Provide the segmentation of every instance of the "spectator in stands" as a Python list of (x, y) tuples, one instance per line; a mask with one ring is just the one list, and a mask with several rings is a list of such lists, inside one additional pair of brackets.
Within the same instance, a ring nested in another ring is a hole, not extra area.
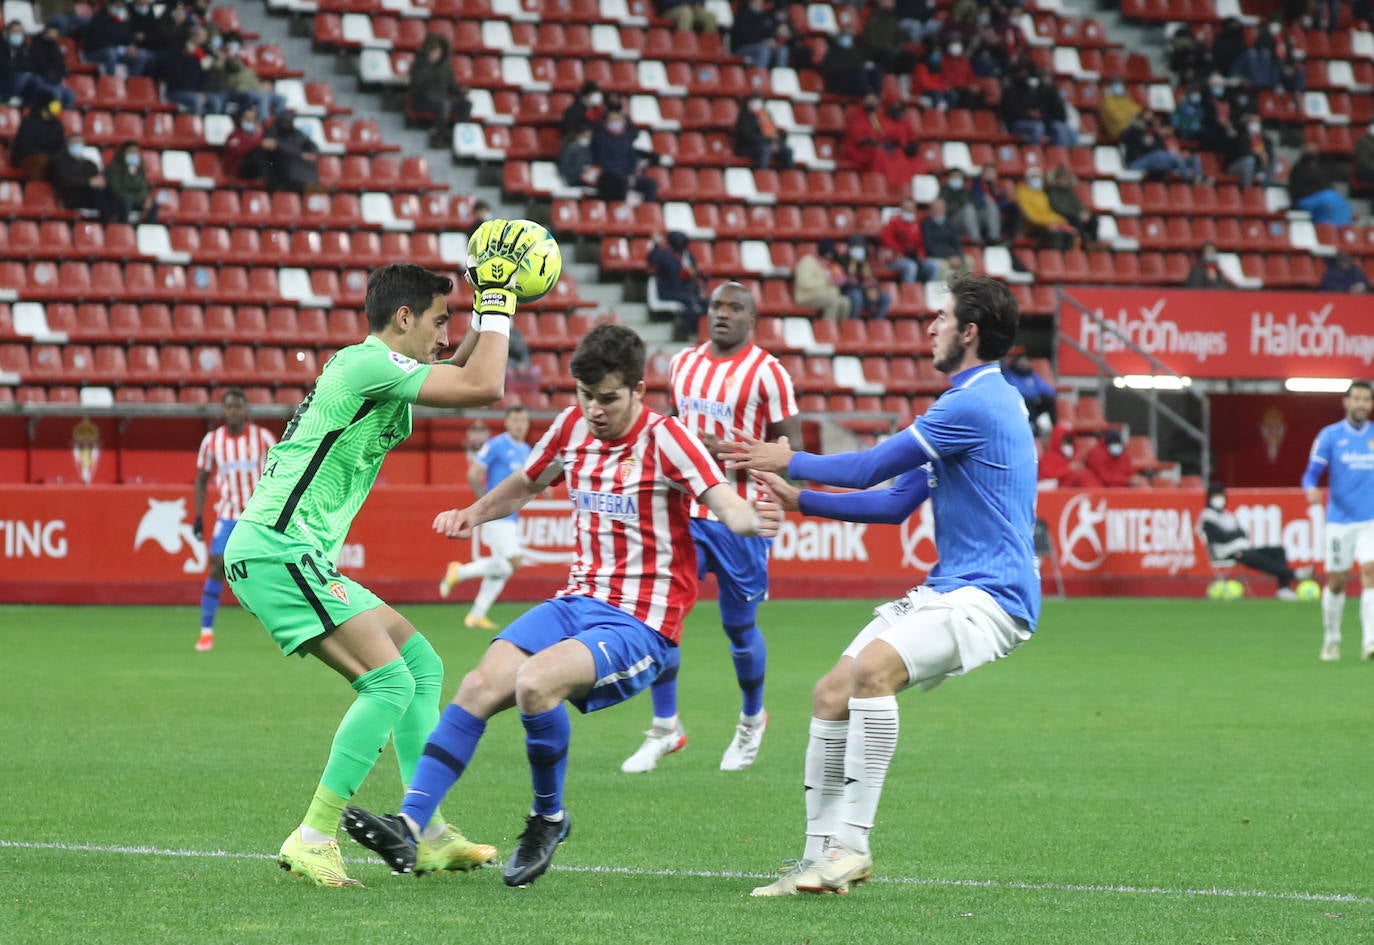
[(65, 130), (60, 119), (62, 108), (60, 101), (53, 99), (45, 102), (34, 101), (20, 123), (11, 144), (10, 165), (21, 170), (29, 180), (40, 180), (46, 178), (49, 162), (66, 151), (67, 145)]
[(788, 21), (784, 20), (778, 24), (776, 36), (778, 43), (787, 50), (788, 65), (795, 70), (814, 68), (816, 64), (813, 50), (804, 37), (796, 35)]
[(133, 30), (129, 24), (129, 12), (125, 0), (111, 0), (92, 15), (83, 32), (83, 51), (87, 61), (96, 64), (105, 75), (114, 74), (121, 65), (129, 75), (140, 76), (148, 74), (154, 64), (153, 54), (135, 45)]
[(43, 72), (43, 66), (35, 55), (38, 39), (30, 43), (21, 23), (15, 19), (6, 26), (6, 41), (0, 45), (0, 102), (16, 97), (26, 101), (33, 99), (47, 100), (57, 98), (68, 110), (75, 105), (75, 93), (61, 84), (48, 81)]
[[(129, 15), (128, 23), (133, 35), (133, 44), (156, 55), (174, 49), (177, 45), (177, 30), (168, 28), (170, 9), (161, 12), (153, 6), (149, 0), (133, 0)], [(179, 2), (168, 5), (173, 8), (181, 8), (182, 19), (185, 20), (185, 10)]]
[(929, 52), (917, 63), (911, 78), (911, 92), (925, 108), (936, 108), (942, 111), (959, 106), (959, 94), (944, 73), (943, 62), (943, 54), (939, 46), (932, 46)]
[(1168, 128), (1160, 123), (1151, 109), (1143, 109), (1124, 133), (1121, 140), (1127, 166), (1132, 170), (1144, 172), (1151, 178), (1160, 179), (1176, 174), (1188, 183), (1196, 182), (1202, 175), (1199, 155), (1182, 153), (1172, 139)]
[(210, 89), (210, 71), (212, 60), (206, 47), (208, 32), (203, 26), (193, 26), (187, 33), (183, 42), (178, 48), (168, 52), (161, 58), (158, 71), (165, 87), (165, 98), (180, 110), (195, 115), (224, 112), (224, 95)]
[(940, 14), (932, 0), (897, 0), (895, 7), (898, 18), (898, 25), (904, 31), (910, 43), (925, 43), (938, 37), (944, 25)]
[(850, 105), (847, 111), (845, 132), (840, 151), (841, 162), (862, 171), (876, 170), (883, 152), (893, 151), (900, 140), (900, 133), (880, 110), (880, 99), (876, 93), (871, 92), (864, 95), (860, 103)]
[(1309, 213), (1314, 224), (1348, 225), (1354, 220), (1351, 204), (1331, 185), (1331, 177), (1321, 158), (1320, 152), (1316, 144), (1309, 142), (1304, 145), (1302, 155), (1292, 168), (1289, 177), (1289, 193), (1292, 207)]
[(1067, 115), (1062, 97), (1051, 81), (1047, 86), (1041, 76), (1029, 69), (1022, 69), (1004, 84), (1001, 106), (1004, 120), (1009, 131), (1030, 145), (1039, 146), (1048, 143), (1071, 148), (1076, 142), (1076, 136), (1065, 120)]
[(773, 166), (782, 170), (793, 166), (793, 155), (765, 107), (762, 96), (754, 92), (746, 101), (746, 107), (739, 110), (735, 127), (735, 153), (750, 160), (756, 169), (766, 170)]
[(975, 74), (981, 77), (1004, 77), (1030, 65), (1025, 53), (1027, 41), (1005, 5), (994, 2), (978, 10), (974, 35), (965, 39), (971, 41), (971, 53)]
[(295, 125), (295, 113), (287, 109), (278, 113), (270, 127), (266, 129), (261, 145), (264, 154), (263, 165), (263, 181), (269, 191), (283, 190), (303, 194), (306, 189), (318, 186), (318, 147), (306, 134)]
[(681, 303), (682, 311), (678, 314), (674, 334), (674, 341), (687, 341), (697, 336), (699, 319), (706, 314), (706, 298), (704, 294), (704, 282), (688, 244), (686, 235), (677, 231), (667, 233), (666, 240), (656, 236), (651, 239), (648, 261), (660, 300)]
[(494, 212), (491, 206), (487, 201), (478, 199), (473, 204), (471, 210), (473, 226), (494, 218)]
[(597, 182), (599, 196), (604, 200), (611, 201), (625, 200), (632, 193), (636, 195), (632, 202), (642, 200), (657, 201), (658, 182), (641, 173), (647, 162), (646, 156), (634, 148), (635, 133), (622, 111), (608, 109), (605, 120), (593, 133), (592, 150), (594, 164), (601, 169)]
[(1285, 550), (1281, 545), (1254, 547), (1236, 516), (1226, 509), (1226, 490), (1220, 483), (1211, 483), (1207, 491), (1207, 506), (1198, 517), (1197, 530), (1207, 544), (1209, 558), (1214, 562), (1235, 562), (1276, 579), (1278, 586), (1276, 598), (1286, 601), (1295, 601), (1299, 599), (1291, 584), (1298, 579), (1310, 577), (1310, 569), (1305, 569), (1300, 573), (1290, 567)]
[(249, 181), (262, 180), (266, 156), (262, 146), (264, 130), (255, 107), (241, 110), (237, 115), (236, 126), (225, 142), (221, 152), (221, 156), (225, 172), (232, 178)]
[(1108, 82), (1103, 91), (1098, 111), (1099, 127), (1105, 141), (1116, 142), (1142, 109), (1133, 97), (1128, 93), (1124, 80), (1120, 78), (1113, 78)]
[(424, 127), (440, 132), (447, 132), (455, 123), (468, 121), (471, 116), (471, 105), (455, 76), (451, 59), (451, 49), (448, 39), (438, 33), (431, 33), (426, 36), (416, 54), (412, 65), (406, 105), (407, 117)]
[(874, 168), (884, 175), (891, 190), (904, 192), (909, 191), (913, 176), (927, 172), (926, 160), (921, 153), (917, 128), (910, 118), (906, 104), (901, 100), (895, 99), (887, 103), (885, 110), (885, 127), (889, 135), (881, 151), (876, 156)]
[(1244, 116), (1242, 128), (1234, 130), (1229, 124), (1219, 127), (1223, 134), (1217, 142), (1225, 149), (1219, 155), (1225, 163), (1228, 173), (1236, 175), (1242, 188), (1249, 188), (1257, 179), (1262, 186), (1271, 185), (1273, 176), (1273, 146), (1265, 134), (1258, 116), (1252, 114)]
[(915, 64), (915, 58), (906, 48), (906, 36), (899, 23), (900, 18), (895, 6), (895, 0), (876, 0), (863, 25), (861, 48), (865, 56), (886, 74), (903, 77), (909, 74)]
[(1181, 88), (1201, 79), (1212, 72), (1214, 67), (1210, 51), (1189, 28), (1187, 24), (1179, 24), (1169, 37), (1169, 68), (1175, 78), (1175, 84)]
[(157, 203), (153, 200), (152, 188), (144, 170), (141, 152), (137, 142), (131, 140), (123, 143), (115, 152), (104, 171), (107, 189), (119, 202), (125, 218), (132, 222), (156, 222), (158, 211)]
[(1254, 46), (1244, 51), (1234, 62), (1229, 74), (1253, 88), (1261, 90), (1274, 90), (1280, 88), (1281, 80), (1278, 60), (1275, 55), (1275, 39), (1269, 32), (1260, 32)]
[(82, 33), (91, 19), (92, 7), (88, 0), (36, 0), (35, 4), (40, 21), (57, 31), (60, 36), (78, 35)]
[(594, 163), (592, 149), (593, 131), (590, 126), (583, 126), (578, 130), (564, 138), (561, 144), (557, 162), (561, 177), (568, 186), (595, 188), (600, 172)]
[(1206, 115), (1201, 88), (1194, 83), (1179, 97), (1170, 119), (1170, 123), (1176, 136), (1180, 141), (1192, 143), (1201, 143), (1204, 138)]
[(789, 47), (778, 40), (778, 19), (766, 0), (747, 0), (736, 13), (730, 36), (730, 47), (733, 54), (741, 57), (756, 68), (786, 68), (789, 64)]
[[(234, 104), (236, 110), (252, 107), (264, 118), (270, 118), (286, 107), (286, 99), (267, 86), (258, 76), (254, 69), (242, 57), (242, 37), (235, 32), (222, 37), (223, 43), (215, 43), (221, 37), (211, 36), (209, 44), (211, 64), (210, 69), (211, 87), (223, 93), (228, 103)], [(467, 101), (455, 95), (453, 112), (458, 112), (458, 103)], [(467, 120), (458, 116), (452, 120)]]
[(994, 245), (1002, 242), (1013, 243), (1020, 236), (1022, 221), (1020, 210), (1007, 186), (999, 179), (995, 164), (986, 164), (973, 182), (972, 191), (975, 205), (989, 245)]
[(1320, 291), (1347, 294), (1367, 294), (1371, 288), (1369, 279), (1349, 253), (1341, 252), (1328, 264), (1320, 283)]
[(837, 322), (848, 319), (852, 315), (851, 303), (841, 290), (846, 278), (845, 270), (838, 261), (834, 239), (824, 238), (818, 242), (815, 251), (800, 258), (794, 272), (793, 298), (796, 305), (806, 308), (815, 308), (824, 319)]
[(708, 10), (700, 0), (655, 0), (658, 14), (672, 21), (674, 28), (680, 31), (715, 32), (717, 28), (717, 20), (715, 14)]
[(1078, 181), (1067, 166), (1060, 164), (1052, 173), (1044, 188), (1051, 209), (1065, 219), (1072, 228), (1077, 231), (1080, 245), (1086, 249), (1098, 243), (1099, 219), (1077, 194)]
[(921, 232), (928, 260), (938, 267), (937, 279), (950, 280), (970, 267), (969, 260), (964, 253), (956, 230), (948, 216), (945, 201), (937, 197), (932, 203), (921, 223)]
[[(981, 211), (973, 197), (972, 188), (968, 186), (963, 169), (955, 168), (948, 171), (940, 191), (940, 196), (944, 203), (954, 229), (962, 240), (982, 246), (988, 238), (987, 223), (992, 222), (997, 210), (989, 206)], [(1000, 233), (1000, 224), (994, 222), (993, 230)]]
[(855, 47), (855, 38), (853, 32), (842, 30), (827, 41), (827, 51), (819, 66), (827, 92), (849, 96), (877, 95), (882, 86), (882, 72), (872, 63), (867, 61), (861, 51)]
[(846, 259), (844, 263), (847, 278), (843, 290), (849, 301), (852, 315), (864, 319), (885, 319), (892, 303), (891, 294), (881, 288), (870, 254), (869, 240), (864, 235), (854, 234), (849, 238)]
[(1237, 17), (1231, 16), (1225, 18), (1220, 29), (1214, 37), (1211, 49), (1211, 54), (1214, 70), (1224, 75), (1231, 75), (1236, 61), (1249, 49), (1242, 24)]
[(1084, 457), (1084, 467), (1098, 477), (1104, 487), (1115, 488), (1145, 485), (1145, 478), (1137, 473), (1133, 462), (1126, 452), (1122, 431), (1116, 427), (1107, 431)]
[(899, 212), (891, 216), (884, 225), (879, 236), (879, 242), (884, 252), (887, 264), (896, 272), (899, 282), (931, 281), (938, 278), (939, 267), (927, 259), (922, 233), (917, 218), (917, 204), (913, 197), (906, 197), (901, 202)]
[(1203, 244), (1196, 259), (1190, 269), (1184, 283), (1186, 288), (1203, 289), (1226, 289), (1235, 287), (1221, 271), (1218, 261), (1217, 247), (1209, 241)]
[(1352, 183), (1359, 188), (1374, 188), (1374, 123), (1366, 129), (1365, 134), (1356, 142), (1353, 155), (1352, 174)]
[(1031, 425), (1038, 437), (1050, 432), (1057, 420), (1057, 391), (1051, 383), (1034, 371), (1031, 361), (1024, 346), (1015, 346), (1009, 350), (1003, 364), (1003, 374), (1006, 380), (1020, 392), (1026, 404)]
[(1305, 50), (1295, 45), (1291, 37), (1286, 36), (1281, 38), (1276, 47), (1275, 53), (1279, 63), (1280, 83), (1283, 89), (1292, 95), (1295, 103), (1299, 103), (1306, 88)]
[(122, 206), (117, 199), (107, 188), (107, 182), (98, 164), (85, 155), (84, 141), (79, 134), (68, 137), (66, 151), (53, 157), (48, 166), (49, 178), (62, 205), (69, 210), (90, 210), (95, 212), (103, 222), (113, 222), (123, 219)]
[(44, 27), (38, 35), (30, 40), (29, 50), (36, 72), (43, 81), (66, 92), (71, 92), (65, 86), (68, 71), (65, 52), (60, 41), (60, 35), (56, 27), (50, 25)]
[(1037, 167), (1031, 167), (1027, 171), (1023, 182), (1017, 186), (1014, 199), (1021, 213), (1027, 235), (1035, 239), (1043, 247), (1060, 250), (1072, 249), (1075, 242), (1075, 229), (1064, 216), (1054, 210), (1046, 193), (1043, 171)]
[(957, 99), (957, 107), (968, 109), (980, 109), (986, 106), (986, 96), (984, 91), (977, 83), (971, 60), (966, 54), (966, 48), (962, 39), (956, 35), (950, 41), (941, 60), (941, 73), (948, 86), (955, 92)]
[(560, 130), (565, 139), (584, 127), (594, 127), (600, 123), (604, 116), (604, 103), (603, 96), (596, 82), (589, 80), (583, 83), (574, 99), (565, 110), (560, 120)]
[(1077, 458), (1077, 445), (1072, 427), (1067, 423), (1058, 423), (1053, 426), (1048, 442), (1039, 459), (1038, 478), (1038, 488), (1043, 489), (1059, 488), (1064, 489), (1095, 488), (1100, 487), (1101, 483), (1096, 475), (1085, 468)]

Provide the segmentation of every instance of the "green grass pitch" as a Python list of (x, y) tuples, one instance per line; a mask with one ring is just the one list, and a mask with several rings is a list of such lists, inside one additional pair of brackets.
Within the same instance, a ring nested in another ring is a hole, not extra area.
[[(303, 813), (350, 690), (317, 662), (282, 658), (256, 623), (236, 608), (222, 611), (216, 650), (194, 653), (197, 616), (190, 608), (0, 607), (0, 747), (0, 942), (95, 945), (313, 943), (579, 945), (702, 943), (882, 945), (902, 942), (1100, 945), (1214, 943), (1349, 943), (1374, 941), (1374, 870), (1370, 869), (1374, 665), (1360, 662), (1353, 606), (1341, 663), (1318, 662), (1318, 608), (1259, 599), (1227, 604), (1199, 601), (1088, 600), (1047, 603), (1040, 633), (1009, 659), (933, 690), (902, 695), (902, 735), (874, 833), (877, 879), (848, 896), (752, 901), (746, 893), (801, 847), (801, 769), (811, 685), (867, 618), (869, 601), (770, 602), (761, 613), (770, 649), (767, 701), (773, 720), (758, 763), (745, 774), (717, 770), (739, 706), (726, 644), (711, 601), (698, 606), (687, 628), (681, 694), (689, 747), (646, 776), (620, 775), (618, 764), (638, 743), (651, 711), (648, 697), (574, 722), (567, 802), (576, 826), (545, 877), (524, 891), (505, 888), (495, 868), (468, 875), (396, 877), (345, 838), (343, 851), (366, 890), (319, 890), (276, 869), (273, 854)], [(444, 810), (471, 835), (509, 850), (527, 809), (529, 787), (518, 717), (498, 716)], [(402, 607), (447, 661), (446, 697), (482, 652), (486, 638), (461, 627), (461, 607)], [(390, 812), (400, 797), (389, 749), (358, 796), (363, 805)], [(508, 604), (493, 614), (506, 622), (521, 609)]]

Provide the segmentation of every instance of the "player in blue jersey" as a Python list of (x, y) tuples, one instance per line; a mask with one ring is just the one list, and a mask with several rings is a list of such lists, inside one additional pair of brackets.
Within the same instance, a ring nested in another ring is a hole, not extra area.
[[(998, 362), (1011, 346), (1019, 318), (1016, 302), (1004, 284), (978, 273), (953, 280), (949, 295), (930, 326), (935, 368), (949, 376), (952, 387), (905, 431), (866, 451), (828, 456), (794, 452), (784, 439), (772, 444), (741, 436), (726, 464), (752, 469), (785, 509), (846, 521), (900, 523), (930, 498), (939, 560), (923, 585), (882, 606), (813, 690), (813, 714), (804, 765), (806, 838), (804, 854), (776, 882), (754, 889), (754, 896), (780, 896), (804, 892), (844, 894), (871, 876), (873, 865), (868, 839), (899, 732), (896, 693), (914, 685), (926, 689), (1008, 654), (1033, 634), (1040, 607), (1040, 585), (1033, 549), (1037, 467), (1035, 446), (1023, 397), (1003, 378)], [(797, 490), (776, 474), (864, 490), (897, 476), (892, 487), (871, 491), (834, 493)]]
[[(481, 577), (482, 581), (473, 604), (464, 621), (468, 628), (493, 630), (497, 627), (486, 615), (509, 579), (521, 565), (523, 552), (518, 529), (518, 515), (513, 513), (507, 517), (486, 523), (480, 530), (481, 539), (492, 551), (491, 556), (464, 564), (458, 561), (451, 561), (439, 586), (440, 597), (448, 597), (454, 585), (468, 578)], [(478, 498), (502, 482), (514, 472), (522, 470), (532, 448), (526, 441), (530, 423), (528, 413), (522, 405), (512, 405), (505, 412), (505, 433), (486, 440), (468, 467), (468, 480)]]
[(1369, 421), (1374, 398), (1369, 382), (1357, 381), (1351, 384), (1343, 400), (1345, 418), (1322, 429), (1313, 443), (1309, 463), (1301, 481), (1309, 504), (1321, 504), (1319, 483), (1324, 472), (1328, 477), (1329, 494), (1325, 519), (1327, 583), (1322, 595), (1323, 642), (1319, 658), (1330, 661), (1339, 659), (1346, 586), (1352, 565), (1359, 564), (1362, 588), (1359, 611), (1362, 628), (1362, 655), (1365, 660), (1374, 660), (1374, 426)]

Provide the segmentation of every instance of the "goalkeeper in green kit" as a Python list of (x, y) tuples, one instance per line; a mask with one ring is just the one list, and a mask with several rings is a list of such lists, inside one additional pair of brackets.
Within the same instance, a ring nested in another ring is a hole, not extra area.
[[(348, 680), (357, 695), (338, 727), (319, 786), (300, 826), (285, 841), (278, 856), (281, 867), (330, 888), (362, 885), (347, 875), (336, 836), (343, 806), (359, 788), (389, 739), (393, 739), (403, 782), (408, 785), (428, 736), (438, 721), (443, 666), (432, 646), (407, 620), (367, 589), (335, 569), (336, 556), (388, 453), (411, 434), (411, 404), (452, 408), (490, 405), (503, 397), (509, 333), (517, 299), (507, 280), (541, 228), (500, 220), (484, 222), (469, 240), (468, 278), (476, 287), (471, 326), (452, 361), (434, 360), (448, 345), (450, 315), (446, 300), (454, 281), (413, 264), (391, 264), (371, 273), (364, 302), (370, 333), (361, 343), (342, 349), (330, 359), (265, 460), (263, 476), (224, 552), (225, 572), (238, 601), (259, 619), (285, 654), (311, 655)], [(417, 871), (470, 870), (496, 857), (496, 848), (471, 842), (436, 811), (418, 848)]]

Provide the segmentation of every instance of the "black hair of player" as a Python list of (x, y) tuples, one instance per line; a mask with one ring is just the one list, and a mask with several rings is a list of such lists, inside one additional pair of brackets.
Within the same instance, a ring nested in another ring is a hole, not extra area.
[(515, 414), (523, 414), (528, 412), (526, 407), (522, 404), (516, 403), (507, 407), (504, 413), (505, 418)]
[(961, 331), (964, 325), (972, 323), (979, 327), (977, 356), (980, 361), (988, 362), (1000, 360), (1012, 347), (1019, 320), (1019, 307), (1007, 286), (999, 280), (980, 273), (971, 273), (957, 277), (949, 283), (949, 290), (955, 301), (954, 314)]
[(570, 362), (569, 371), (577, 381), (588, 386), (596, 386), (610, 373), (620, 373), (623, 386), (634, 389), (643, 378), (646, 361), (646, 350), (643, 340), (630, 328), (615, 323), (603, 323), (593, 328), (578, 345)]
[(236, 398), (243, 401), (246, 405), (247, 397), (245, 392), (241, 387), (232, 386), (224, 389), (221, 398), (221, 403), (226, 404), (232, 399)]
[(1371, 385), (1371, 382), (1360, 380), (1354, 380), (1348, 387), (1345, 397), (1349, 397), (1352, 392), (1357, 389), (1362, 389), (1366, 392), (1374, 396), (1374, 385)]
[(371, 332), (381, 332), (390, 325), (395, 314), (401, 307), (408, 307), (417, 318), (430, 308), (436, 296), (447, 296), (453, 291), (454, 283), (452, 279), (411, 263), (392, 263), (373, 271), (368, 279), (364, 306)]

